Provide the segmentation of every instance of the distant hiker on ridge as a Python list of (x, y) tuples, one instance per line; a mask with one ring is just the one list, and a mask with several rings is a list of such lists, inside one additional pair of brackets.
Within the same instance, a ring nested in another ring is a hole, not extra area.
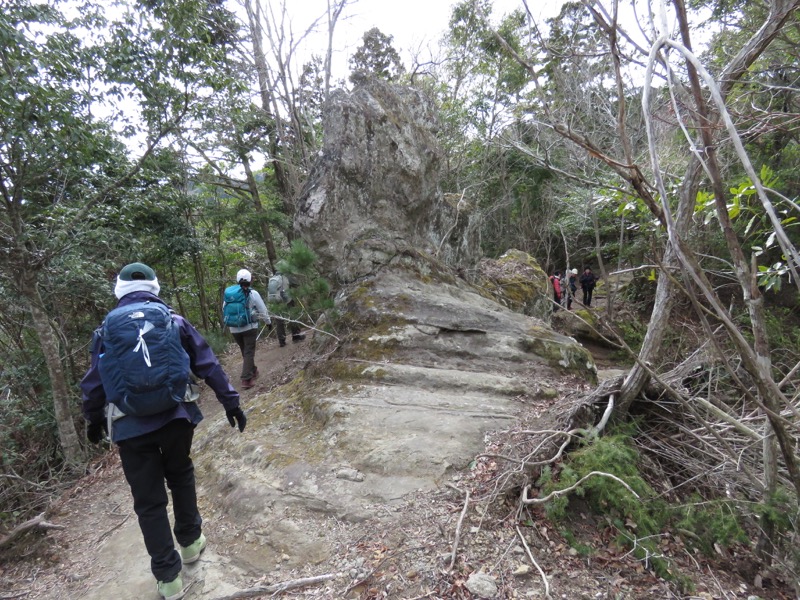
[[(285, 310), (293, 307), (295, 302), (290, 293), (290, 281), (288, 277), (277, 270), (268, 282), (268, 302), (273, 303), (273, 308), (275, 311), (275, 304), (284, 310), (276, 311), (275, 317), (276, 321), (276, 330), (280, 348), (284, 347), (286, 343), (285, 321), (287, 321), (287, 316)], [(305, 339), (305, 335), (300, 333), (300, 328), (296, 322), (289, 320), (289, 327), (292, 337), (292, 342), (299, 342)]]
[(554, 300), (553, 312), (557, 311), (561, 303), (562, 290), (561, 287), (561, 276), (560, 271), (555, 271), (553, 275), (549, 278), (553, 288), (553, 302)]
[[(174, 313), (158, 296), (160, 287), (154, 271), (143, 263), (131, 263), (119, 272), (114, 293), (120, 301), (96, 331), (92, 343), (91, 366), (81, 382), (88, 440), (96, 445), (109, 433), (112, 441), (118, 445), (122, 468), (133, 497), (133, 503), (159, 593), (164, 600), (178, 600), (185, 595), (181, 575), (182, 564), (197, 562), (207, 542), (201, 528), (202, 520), (198, 509), (193, 462), (190, 457), (194, 428), (204, 418), (196, 403), (197, 395), (189, 381), (192, 374), (204, 380), (224, 407), (229, 424), (243, 432), (247, 419), (240, 406), (240, 399), (208, 343), (186, 319)], [(172, 531), (167, 510), (168, 496), (165, 481), (172, 497), (174, 524)], [(181, 550), (175, 550), (173, 532)]]
[(577, 290), (578, 273), (577, 269), (573, 268), (569, 273), (567, 285), (567, 309), (570, 310)]
[(588, 307), (590, 307), (594, 288), (598, 279), (589, 267), (586, 267), (582, 275), (580, 276), (579, 281), (581, 284), (583, 296), (583, 304)]

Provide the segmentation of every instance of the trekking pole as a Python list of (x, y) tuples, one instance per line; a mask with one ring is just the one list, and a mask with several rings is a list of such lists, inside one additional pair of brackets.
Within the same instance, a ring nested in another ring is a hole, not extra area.
[(258, 335), (256, 339), (257, 342), (263, 332), (267, 327), (268, 325), (266, 322), (264, 326), (261, 330)]

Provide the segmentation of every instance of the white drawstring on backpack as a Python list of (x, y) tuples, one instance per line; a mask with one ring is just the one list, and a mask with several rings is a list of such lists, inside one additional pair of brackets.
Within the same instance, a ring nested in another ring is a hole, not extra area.
[(132, 352), (138, 352), (141, 347), (143, 357), (147, 366), (151, 368), (151, 364), (149, 352), (144, 336), (148, 332), (154, 328), (154, 325), (148, 321), (146, 321), (143, 327), (139, 329), (138, 343)]

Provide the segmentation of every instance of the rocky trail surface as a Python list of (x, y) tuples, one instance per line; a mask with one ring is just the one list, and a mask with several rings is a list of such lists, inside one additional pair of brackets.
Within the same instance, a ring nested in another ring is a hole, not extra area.
[[(494, 436), (514, 426), (512, 419), (523, 418), (529, 426), (578, 384), (574, 377), (533, 382), (545, 392), (535, 401), (509, 387), (509, 405), (500, 411), (483, 406), (478, 384), (444, 369), (436, 380), (449, 404), (430, 406), (422, 393), (409, 408), (402, 399), (403, 381), (420, 376), (415, 370), (398, 368), (386, 376), (389, 389), (380, 397), (366, 390), (340, 396), (340, 401), (354, 407), (382, 405), (370, 427), (394, 429), (388, 411), (398, 422), (428, 412), (415, 426), (427, 431), (417, 443), (406, 430), (408, 449), (393, 448), (389, 432), (363, 462), (374, 467), (366, 473), (331, 455), (312, 464), (288, 459), (318, 445), (316, 429), (271, 413), (269, 427), (260, 426), (259, 414), (271, 411), (257, 400), (302, 377), (312, 356), (308, 342), (279, 348), (274, 339), (261, 340), (256, 358), (261, 373), (255, 388), (242, 393), (251, 422), (242, 436), (231, 430), (210, 391), (204, 389), (201, 401), (206, 418), (197, 429), (195, 443), (199, 496), (209, 545), (198, 562), (183, 569), (188, 600), (218, 600), (249, 597), (370, 598), (545, 598), (545, 577), (551, 598), (749, 598), (755, 594), (745, 583), (715, 570), (680, 550), (678, 541), (665, 538), (665, 553), (675, 553), (684, 574), (697, 582), (694, 594), (683, 596), (609, 541), (601, 539), (593, 517), (585, 512), (571, 530), (600, 548), (589, 556), (578, 552), (545, 518), (529, 522), (521, 529), (508, 499), (494, 498), (495, 506), (481, 505), (481, 497), (473, 497), (465, 514), (463, 489), (481, 490), (481, 479), (490, 480), (494, 464), (489, 460), (473, 460)], [(28, 538), (18, 549), (19, 556), (0, 567), (0, 598), (158, 600), (128, 490), (115, 453), (112, 449), (93, 460), (89, 474), (59, 499), (49, 520), (65, 527)], [(396, 453), (423, 462), (428, 449), (438, 460), (417, 470), (406, 464), (407, 476), (389, 480), (371, 475)], [(465, 441), (453, 429), (458, 420), (482, 422), (488, 429), (485, 439)], [(219, 440), (236, 439), (236, 449), (253, 453), (239, 461), (227, 458)], [(233, 350), (224, 357), (227, 371), (236, 378), (240, 358)], [(367, 430), (363, 414), (356, 417), (361, 430), (348, 434), (356, 437)], [(208, 469), (207, 455), (217, 456), (213, 472)], [(449, 464), (446, 458), (460, 456), (458, 469)], [(282, 583), (298, 586), (276, 594)], [(269, 458), (254, 448), (271, 448)]]

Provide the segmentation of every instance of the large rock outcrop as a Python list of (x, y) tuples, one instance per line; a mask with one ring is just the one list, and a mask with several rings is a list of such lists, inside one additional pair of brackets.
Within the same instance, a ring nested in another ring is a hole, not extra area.
[(321, 269), (337, 282), (346, 283), (371, 274), (409, 247), (420, 250), (452, 266), (469, 266), (478, 260), (477, 236), (470, 235), (475, 226), (474, 216), (463, 199), (443, 196), (440, 188), (441, 152), (436, 138), (437, 126), (432, 104), (420, 91), (381, 82), (373, 82), (350, 93), (339, 91), (333, 92), (326, 108), (323, 148), (299, 202), (295, 226), (319, 256)]
[[(469, 233), (469, 220), (455, 219), (464, 209), (442, 197), (438, 189), (438, 160), (433, 113), (418, 92), (377, 84), (332, 100), (324, 150), (304, 197), (296, 227), (320, 258), (324, 273), (341, 284), (336, 299), (337, 315), (329, 324), (331, 336), (317, 333), (301, 345), (282, 348), (263, 342), (257, 354), (263, 373), (256, 388), (242, 394), (249, 422), (243, 434), (234, 433), (208, 390), (204, 391), (208, 417), (199, 430), (194, 452), (211, 543), (202, 560), (185, 571), (193, 580), (192, 596), (202, 600), (234, 597), (234, 592), (277, 571), (334, 572), (367, 582), (370, 573), (345, 557), (353, 548), (335, 547), (342, 529), (380, 533), (404, 528), (401, 506), (414, 502), (415, 495), (435, 490), (484, 451), (488, 433), (514, 427), (520, 414), (544, 411), (556, 401), (557, 383), (566, 372), (574, 382), (596, 378), (591, 355), (572, 339), (556, 333), (536, 315), (548, 280), (530, 257), (516, 251), (482, 269), (486, 289), (467, 282), (456, 267), (474, 263), (477, 243)], [(110, 583), (85, 597), (144, 597), (153, 586), (144, 557), (129, 565), (120, 560), (140, 538), (131, 519), (103, 554), (100, 569)], [(312, 355), (288, 382), (275, 376), (274, 363), (313, 347)], [(441, 547), (433, 544), (415, 561), (415, 568), (439, 578)], [(340, 583), (315, 597), (343, 599), (353, 587)], [(227, 541), (227, 552), (215, 553)], [(231, 354), (238, 368), (239, 352)]]
[[(439, 154), (433, 110), (419, 91), (376, 82), (351, 93), (335, 93), (328, 106), (324, 148), (302, 200), (295, 227), (320, 258), (322, 271), (340, 284), (331, 336), (315, 335), (318, 356), (298, 379), (282, 390), (284, 396), (265, 399), (263, 427), (269, 427), (293, 407), (300, 407), (316, 428), (302, 430), (302, 447), (287, 442), (277, 458), (273, 435), (240, 451), (264, 469), (255, 488), (252, 474), (232, 488), (231, 501), (249, 512), (268, 498), (271, 504), (295, 503), (306, 498), (307, 506), (346, 519), (370, 518), (369, 501), (388, 502), (413, 490), (433, 488), (449, 470), (465, 467), (482, 448), (485, 434), (514, 420), (525, 403), (545, 395), (548, 381), (568, 372), (590, 380), (596, 376), (591, 355), (572, 339), (555, 333), (538, 315), (547, 297), (547, 278), (529, 255), (510, 251), (483, 280), (507, 287), (502, 305), (495, 294), (466, 280), (457, 267), (476, 261), (477, 238), (472, 236), (468, 222), (454, 218), (464, 208), (447, 202), (439, 191)], [(293, 493), (287, 498), (284, 482), (290, 479)], [(325, 489), (325, 505), (318, 503), (318, 490)], [(518, 294), (506, 285), (519, 279)]]

